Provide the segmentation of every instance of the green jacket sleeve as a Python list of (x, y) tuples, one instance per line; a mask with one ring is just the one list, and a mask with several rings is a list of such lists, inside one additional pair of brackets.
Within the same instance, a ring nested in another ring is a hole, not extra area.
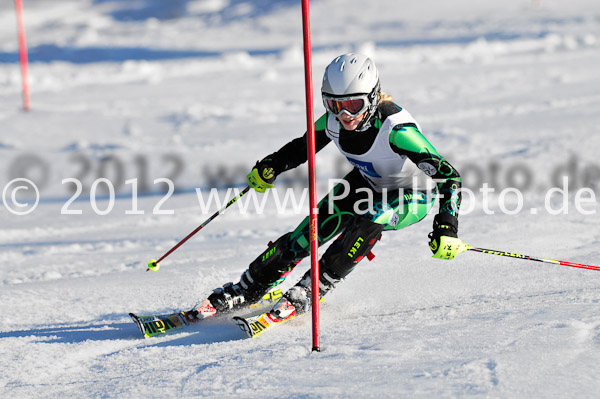
[(436, 181), (440, 198), (440, 204), (439, 213), (445, 212), (457, 217), (461, 199), (460, 191), (461, 185), (461, 178), (458, 172), (448, 161), (444, 159), (421, 133), (416, 125), (412, 123), (396, 125), (390, 133), (390, 144), (394, 152), (406, 156), (428, 175)]

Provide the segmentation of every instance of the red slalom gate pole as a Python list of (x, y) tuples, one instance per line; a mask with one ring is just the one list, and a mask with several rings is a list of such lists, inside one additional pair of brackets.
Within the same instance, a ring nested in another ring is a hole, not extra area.
[(307, 146), (310, 210), (309, 217), (310, 239), (311, 277), (312, 327), (313, 346), (312, 350), (319, 352), (320, 347), (319, 286), (318, 231), (318, 210), (317, 205), (315, 155), (316, 150), (315, 139), (313, 98), (312, 71), (310, 27), (309, 0), (302, 0), (302, 12), (303, 32), (305, 79), (306, 109), (307, 135)]
[(17, 17), (19, 52), (19, 56), (21, 68), (22, 81), (23, 103), (24, 108), (27, 112), (30, 107), (29, 99), (28, 80), (28, 58), (23, 19), (23, 9), (22, 0), (15, 0), (16, 13)]

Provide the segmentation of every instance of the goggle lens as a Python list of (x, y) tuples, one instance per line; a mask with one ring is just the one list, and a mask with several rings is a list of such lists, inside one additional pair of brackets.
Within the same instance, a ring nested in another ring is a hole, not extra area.
[(328, 99), (326, 100), (328, 108), (333, 114), (338, 115), (344, 110), (353, 115), (357, 114), (363, 110), (365, 104), (364, 99), (352, 99), (342, 100)]

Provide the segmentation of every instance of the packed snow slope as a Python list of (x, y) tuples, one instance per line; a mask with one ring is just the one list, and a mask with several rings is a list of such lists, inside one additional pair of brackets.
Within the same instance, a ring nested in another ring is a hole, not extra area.
[[(160, 256), (217, 210), (231, 188), (241, 188), (253, 163), (305, 131), (304, 77), (300, 2), (232, 0), (26, 0), (25, 7), (32, 111), (23, 113), (14, 6), (9, 0), (0, 4), (0, 184), (3, 194), (0, 210), (0, 396), (19, 398), (108, 397), (251, 398), (593, 398), (600, 392), (600, 272), (468, 252), (449, 262), (433, 259), (426, 243), (433, 216), (403, 231), (384, 234), (373, 262), (364, 262), (328, 296), (321, 310), (321, 353), (311, 353), (311, 316), (300, 317), (252, 341), (224, 319), (174, 335), (143, 340), (127, 313), (151, 314), (189, 308), (226, 281), (234, 281), (271, 240), (295, 227), (308, 211), (308, 200), (280, 208), (273, 194), (249, 197), (220, 216), (165, 261), (158, 273), (145, 272), (148, 260)], [(380, 69), (382, 87), (416, 118), (431, 143), (458, 168), (473, 195), (465, 195), (459, 236), (470, 245), (594, 265), (600, 265), (598, 199), (600, 128), (600, 13), (596, 0), (400, 1), (314, 0), (311, 5), (316, 116), (323, 112), (319, 94), (322, 69), (338, 54), (354, 50), (372, 56)], [(327, 192), (328, 179), (342, 176), (350, 168), (333, 147), (324, 149), (317, 159), (320, 196)], [(303, 193), (305, 166), (278, 178), (280, 200), (288, 187)], [(289, 288), (310, 265), (304, 260), (283, 285)], [(36, 202), (33, 187), (16, 178), (28, 178), (39, 190), (38, 207), (23, 215)]]

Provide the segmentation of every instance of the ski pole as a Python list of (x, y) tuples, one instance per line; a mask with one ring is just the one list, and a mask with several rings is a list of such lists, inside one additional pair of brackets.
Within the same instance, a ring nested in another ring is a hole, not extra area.
[(246, 188), (228, 202), (220, 209), (188, 235), (158, 259), (159, 260), (151, 259), (148, 263), (148, 267), (147, 271), (158, 271), (160, 267), (159, 263), (163, 260), (183, 244), (194, 235), (227, 209), (249, 191), (250, 187), (248, 185)]
[(470, 251), (494, 255), (526, 260), (553, 264), (578, 268), (600, 271), (600, 266), (589, 265), (551, 259), (533, 257), (528, 255), (519, 254), (511, 252), (487, 249), (475, 247), (468, 245), (458, 238), (446, 237), (442, 237), (444, 240), (439, 244), (447, 251), (445, 259), (451, 259), (458, 254), (463, 252)]
[(518, 254), (510, 252), (501, 251), (486, 249), (474, 247), (467, 245), (465, 250), (488, 254), (508, 257), (526, 260), (539, 262), (550, 263), (565, 266), (600, 271), (600, 266), (589, 265), (557, 260), (541, 258), (532, 257), (527, 255)]

